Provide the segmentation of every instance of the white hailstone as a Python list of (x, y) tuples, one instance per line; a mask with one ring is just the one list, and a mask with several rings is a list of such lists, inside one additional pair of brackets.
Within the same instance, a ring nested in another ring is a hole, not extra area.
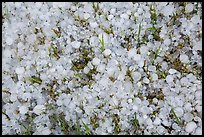
[(97, 22), (90, 22), (90, 26), (93, 28), (99, 27), (98, 26)]
[(141, 69), (144, 65), (144, 59), (143, 61), (142, 59), (138, 61), (138, 65)]
[(105, 70), (105, 65), (103, 64), (99, 64), (97, 67), (97, 71), (101, 72), (102, 74)]
[(172, 75), (167, 75), (166, 80), (168, 84), (172, 83), (173, 81), (174, 80)]
[(116, 12), (116, 8), (111, 8), (110, 12), (111, 14), (115, 14)]
[(112, 15), (108, 15), (108, 20), (110, 21), (114, 16), (111, 14)]
[(91, 62), (88, 62), (87, 66), (91, 69), (93, 69), (93, 66)]
[(148, 119), (147, 117), (146, 122), (148, 126), (154, 126), (152, 124), (154, 123), (152, 121), (149, 117)]
[(139, 54), (135, 54), (135, 56), (133, 57), (135, 61), (140, 61), (141, 59), (141, 55)]
[(63, 103), (61, 99), (58, 99), (56, 103), (58, 106), (62, 106)]
[(166, 70), (168, 66), (168, 63), (166, 62), (162, 62), (162, 67), (161, 65), (162, 69)]
[(196, 123), (191, 121), (191, 122), (188, 123), (185, 128), (186, 132), (190, 133), (194, 131), (197, 127)]
[(202, 120), (200, 117), (196, 116), (192, 119), (197, 122), (201, 122)]
[(7, 37), (6, 40), (6, 42), (8, 45), (12, 45), (13, 43), (13, 39), (11, 37)]
[(86, 66), (83, 71), (85, 74), (88, 74), (89, 70), (90, 71), (89, 67)]
[(59, 7), (59, 3), (55, 2), (52, 3), (53, 8), (58, 8)]
[(199, 41), (195, 43), (193, 47), (193, 50), (198, 50), (202, 51), (202, 41)]
[(75, 42), (72, 42), (72, 47), (76, 49), (78, 49), (80, 47), (81, 43), (82, 42), (77, 41), (73, 41)]
[(105, 68), (107, 69), (106, 73), (107, 71), (108, 76), (112, 76), (114, 73), (115, 69), (113, 68)]
[(194, 25), (193, 24), (197, 24), (201, 22), (200, 17), (199, 15), (196, 15), (191, 18), (192, 24), (193, 22), (192, 27), (193, 29)]
[(161, 123), (161, 121), (159, 117), (156, 117), (153, 123), (155, 125), (160, 125)]
[(196, 108), (197, 112), (202, 112), (202, 106), (198, 105), (196, 105), (195, 110)]
[(138, 72), (133, 72), (132, 75), (135, 82), (139, 81), (141, 78), (141, 74)]
[(148, 128), (144, 130), (144, 135), (151, 135), (151, 132), (147, 130), (148, 129), (154, 128), (151, 126), (146, 127)]
[(169, 73), (172, 74), (176, 73), (178, 71), (174, 69), (169, 69)]
[(202, 128), (200, 127), (198, 127), (195, 132), (195, 135), (202, 135)]
[(171, 40), (167, 38), (167, 39), (164, 40), (164, 45), (169, 46), (171, 44)]
[(168, 16), (173, 14), (175, 11), (174, 5), (166, 5), (168, 6), (164, 6), (164, 7), (161, 12), (162, 12), (164, 16)]
[(133, 48), (129, 50), (128, 53), (128, 59), (134, 58), (136, 54), (136, 50)]
[(98, 65), (100, 64), (100, 59), (96, 57), (92, 60), (93, 65), (97, 66)]
[(23, 101), (24, 100), (28, 100), (29, 99), (30, 100), (32, 96), (32, 94), (30, 93), (24, 93), (22, 96)]
[(184, 110), (182, 108), (178, 107), (176, 109), (175, 107), (175, 112), (177, 116), (178, 117), (182, 117), (184, 113)]
[(132, 103), (132, 99), (130, 99), (132, 98), (128, 99), (128, 103), (131, 104)]
[(193, 118), (193, 114), (192, 114), (189, 112), (188, 112), (184, 114), (183, 119), (187, 122), (191, 121)]
[(189, 58), (186, 54), (182, 54), (182, 56), (181, 54), (179, 58), (182, 63), (188, 63), (189, 62)]
[(152, 81), (154, 81), (158, 80), (158, 75), (154, 73), (152, 74), (151, 75)]
[(10, 96), (10, 101), (15, 102), (17, 99), (17, 94), (13, 94), (13, 92)]
[(157, 71), (156, 70), (156, 67), (151, 65), (148, 66), (148, 71), (153, 72)]
[(24, 106), (22, 106), (19, 108), (20, 114), (26, 114), (28, 111), (28, 107)]
[(16, 73), (19, 74), (23, 74), (25, 71), (24, 67), (17, 67), (15, 70)]
[(148, 47), (146, 46), (141, 46), (140, 49), (140, 53), (143, 54), (147, 54), (148, 52)]
[(144, 79), (143, 77), (143, 82), (147, 84), (151, 81), (149, 79), (145, 77)]
[(149, 117), (147, 115), (143, 115), (143, 118), (146, 119)]
[(28, 39), (29, 44), (30, 43), (34, 43), (36, 40), (36, 35), (34, 34), (32, 34), (27, 37)]
[(133, 107), (134, 112), (135, 111), (139, 110), (138, 109), (138, 108), (135, 104)]
[(40, 79), (45, 80), (47, 79), (47, 75), (45, 73), (41, 73), (40, 75)]
[(113, 95), (112, 100), (115, 105), (118, 105), (118, 101), (116, 97), (114, 96)]
[(6, 49), (5, 49), (3, 53), (4, 53), (4, 56), (8, 58), (9, 57), (11, 57), (12, 53), (10, 50)]
[(192, 3), (188, 3), (185, 8), (185, 11), (188, 13), (192, 12), (194, 8), (194, 5)]
[(129, 19), (129, 16), (128, 15), (124, 13), (125, 14), (121, 14), (120, 17), (125, 19)]
[(184, 109), (189, 112), (193, 111), (192, 110), (192, 106), (191, 103), (187, 102), (189, 103), (187, 103), (184, 105)]
[(90, 14), (86, 13), (84, 15), (84, 19), (88, 19), (90, 16)]
[(189, 82), (189, 81), (187, 77), (183, 77), (183, 79), (182, 77), (180, 81), (181, 85), (185, 85), (184, 86), (188, 84)]
[(50, 135), (51, 134), (51, 130), (47, 127), (44, 127), (42, 131), (42, 135)]
[(158, 103), (158, 99), (157, 98), (153, 98), (152, 102), (153, 100), (153, 103), (157, 104)]
[(141, 104), (142, 102), (140, 98), (136, 97), (135, 100), (136, 105), (137, 104)]
[(103, 53), (105, 56), (109, 56), (111, 54), (111, 50), (109, 49), (105, 49)]
[(163, 120), (162, 124), (166, 126), (170, 126), (170, 122), (166, 121), (168, 120)]
[(21, 3), (20, 2), (16, 2), (15, 5), (16, 8), (20, 8), (21, 7)]
[(160, 135), (164, 134), (165, 130), (166, 129), (162, 126), (158, 126), (157, 129), (158, 134)]
[(41, 125), (39, 126), (38, 126), (36, 130), (33, 134), (34, 135), (47, 135), (51, 134), (51, 132), (49, 128), (47, 127), (45, 127)]
[(44, 113), (45, 108), (46, 109), (44, 105), (38, 105), (34, 107), (33, 112), (38, 115), (40, 115), (43, 111)]

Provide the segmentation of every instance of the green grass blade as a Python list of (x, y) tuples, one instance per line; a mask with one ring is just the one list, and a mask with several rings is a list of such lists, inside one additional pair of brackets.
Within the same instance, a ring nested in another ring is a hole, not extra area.
[(29, 80), (32, 84), (35, 83), (39, 84), (40, 86), (42, 84), (42, 80), (40, 78), (33, 76), (27, 79), (29, 79)]
[(139, 27), (138, 36), (138, 44), (140, 41), (140, 35), (142, 26), (140, 21)]
[(79, 78), (82, 79), (83, 78), (82, 75), (78, 74), (74, 74), (74, 76)]
[(102, 39), (99, 39), (99, 43), (101, 44), (101, 48), (100, 49), (102, 53), (105, 49), (104, 36), (102, 34)]
[(92, 133), (89, 127), (82, 121), (83, 125), (85, 128), (86, 133), (87, 135), (91, 135)]
[(177, 124), (180, 125), (181, 125), (181, 123), (175, 112), (173, 108), (171, 110), (174, 117), (175, 117), (176, 121)]
[(139, 128), (139, 122), (137, 118), (136, 111), (135, 114), (133, 122), (133, 125), (137, 128)]

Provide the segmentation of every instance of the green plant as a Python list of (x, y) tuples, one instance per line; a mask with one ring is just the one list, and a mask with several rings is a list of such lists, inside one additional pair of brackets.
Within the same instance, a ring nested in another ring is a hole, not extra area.
[(76, 128), (76, 134), (78, 135), (82, 135), (81, 129), (78, 119), (77, 120), (76, 125), (75, 130)]
[(65, 117), (63, 113), (62, 112), (59, 116), (58, 121), (59, 124), (63, 133), (65, 134), (63, 135), (68, 135), (69, 133), (69, 127), (70, 129), (68, 122), (67, 123)]
[(121, 125), (119, 124), (120, 120), (120, 118), (118, 114), (113, 114), (113, 122), (115, 125), (114, 130), (115, 134), (119, 134), (121, 131)]
[(181, 122), (177, 116), (173, 108), (172, 107), (171, 111), (173, 115), (173, 116), (175, 119), (177, 124), (180, 125), (181, 125)]
[(101, 48), (100, 49), (102, 53), (105, 49), (105, 46), (104, 37), (103, 34), (101, 39), (99, 39), (99, 43), (101, 44)]
[(155, 7), (154, 8), (152, 4), (150, 7), (150, 13), (151, 15), (150, 16), (152, 24), (156, 24), (157, 20), (156, 8)]
[(97, 115), (94, 114), (90, 119), (91, 123), (93, 127), (94, 129), (95, 127), (95, 129), (99, 127), (99, 122), (98, 124), (99, 117), (98, 119)]
[(138, 43), (140, 43), (140, 35), (142, 27), (141, 23), (141, 21), (139, 25), (138, 38)]
[(29, 77), (28, 79), (32, 84), (36, 83), (40, 85), (42, 84), (42, 81), (39, 77), (33, 76)]
[(138, 129), (140, 127), (139, 122), (137, 118), (137, 113), (135, 111), (134, 117), (133, 124), (136, 129)]
[(82, 121), (82, 123), (85, 129), (86, 135), (92, 135), (92, 133), (89, 127)]
[(51, 44), (49, 48), (48, 46), (49, 56), (53, 56), (54, 57), (58, 60), (60, 58), (59, 53), (60, 52), (56, 49), (58, 48), (53, 46), (55, 45)]

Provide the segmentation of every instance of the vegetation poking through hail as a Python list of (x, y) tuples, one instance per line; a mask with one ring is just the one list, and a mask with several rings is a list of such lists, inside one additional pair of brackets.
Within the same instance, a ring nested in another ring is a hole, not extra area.
[(181, 122), (177, 116), (173, 108), (171, 110), (173, 117), (175, 120), (177, 124), (181, 126)]
[(114, 132), (115, 134), (119, 134), (121, 131), (120, 118), (118, 114), (114, 114), (113, 117), (114, 128)]
[(202, 10), (202, 3), (198, 2), (127, 2), (123, 3), (117, 2), (113, 3), (101, 2), (37, 2), (33, 3), (11, 2), (2, 2), (2, 135), (127, 135), (202, 135)]
[(99, 43), (101, 44), (101, 48), (100, 49), (102, 53), (105, 49), (105, 45), (104, 38), (103, 34), (100, 40), (99, 38)]
[(92, 135), (92, 133), (89, 127), (88, 128), (88, 124), (87, 126), (82, 120), (83, 125), (85, 129), (86, 135)]
[(42, 85), (42, 81), (39, 77), (33, 76), (32, 76), (28, 78), (29, 80), (32, 84), (36, 83), (40, 85), (41, 83)]

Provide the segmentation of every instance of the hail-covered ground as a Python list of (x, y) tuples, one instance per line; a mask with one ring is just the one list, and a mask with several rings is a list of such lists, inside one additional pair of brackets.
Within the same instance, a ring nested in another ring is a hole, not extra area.
[(96, 134), (128, 134), (145, 135), (150, 134), (169, 135), (183, 135), (202, 134), (202, 63), (202, 3), (171, 2), (153, 3), (149, 2), (145, 3), (128, 2), (124, 3), (90, 3), (86, 2), (80, 3), (75, 2), (69, 3), (28, 3), (12, 3), (2, 3), (2, 108), (2, 134), (55, 134), (81, 134), (85, 135)]

